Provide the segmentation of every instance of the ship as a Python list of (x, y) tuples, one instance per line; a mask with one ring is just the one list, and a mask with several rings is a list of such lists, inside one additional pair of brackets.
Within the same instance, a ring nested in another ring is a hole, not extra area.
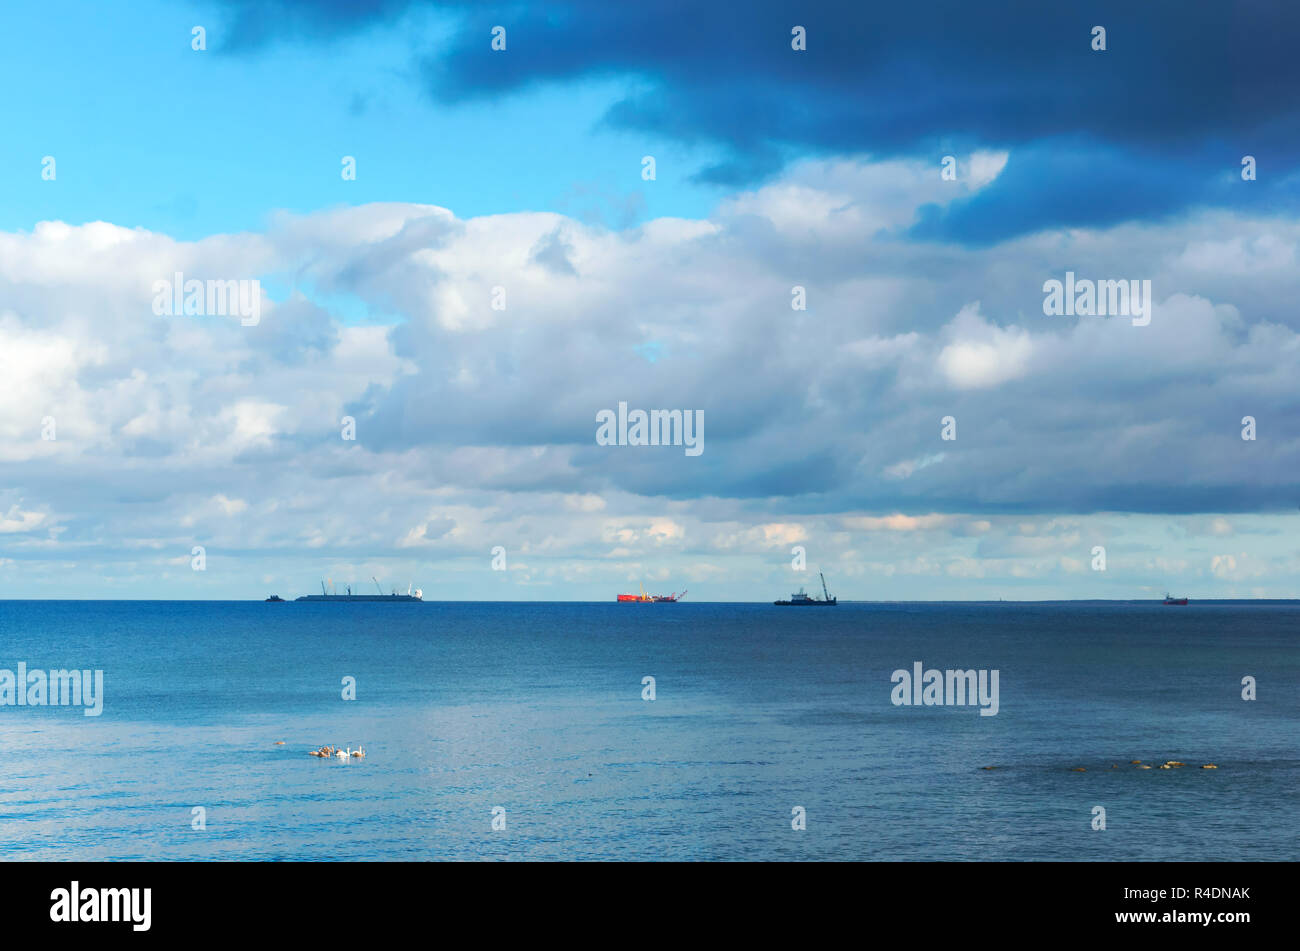
[(1163, 604), (1167, 606), (1171, 605), (1182, 606), (1188, 605), (1188, 598), (1173, 598), (1170, 594), (1166, 593)]
[(275, 594), (274, 594), (264, 600), (269, 603), (282, 603), (286, 600)]
[(646, 593), (642, 585), (639, 594), (620, 594), (616, 596), (616, 602), (657, 603), (674, 603), (686, 597), (687, 591), (683, 590), (680, 594), (674, 593), (667, 595), (650, 595)]
[(819, 570), (819, 574), (823, 588), (824, 600), (810, 597), (801, 586), (799, 591), (792, 594), (790, 600), (777, 600), (772, 603), (777, 606), (835, 606), (838, 599), (829, 595), (823, 574)]
[(326, 582), (321, 583), (322, 595), (306, 595), (295, 598), (299, 602), (422, 602), (422, 589), (413, 589), (409, 584), (407, 593), (401, 594), (394, 590), (386, 595), (376, 579), (372, 578), (379, 594), (367, 594), (353, 593), (351, 585), (347, 585), (345, 593), (339, 595), (331, 581), (328, 590)]

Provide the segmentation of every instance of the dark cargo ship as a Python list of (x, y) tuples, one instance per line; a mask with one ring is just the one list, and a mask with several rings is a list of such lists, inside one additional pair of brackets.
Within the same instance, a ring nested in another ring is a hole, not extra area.
[(829, 595), (823, 574), (819, 572), (823, 588), (824, 600), (810, 597), (802, 588), (790, 596), (790, 600), (779, 600), (772, 602), (777, 606), (833, 606), (837, 605), (837, 599)]
[(379, 592), (375, 595), (363, 594), (354, 594), (350, 585), (346, 585), (346, 593), (340, 594), (327, 591), (326, 583), (322, 581), (322, 594), (301, 596), (294, 600), (300, 602), (422, 602), (422, 589), (412, 589), (408, 584), (408, 593), (400, 594), (395, 591), (389, 594), (384, 594), (377, 581), (373, 579)]

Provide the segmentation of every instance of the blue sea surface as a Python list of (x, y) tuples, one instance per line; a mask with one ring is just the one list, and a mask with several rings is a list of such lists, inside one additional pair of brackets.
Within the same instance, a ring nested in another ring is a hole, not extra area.
[[(0, 667), (103, 669), (104, 713), (88, 718), (76, 707), (0, 706), (0, 857), (7, 859), (320, 860), (1293, 860), (1300, 856), (1300, 606), (1294, 602), (1196, 602), (1186, 607), (1123, 602), (846, 604), (813, 610), (749, 604), (64, 602), (0, 601)], [(983, 717), (976, 706), (894, 706), (891, 674), (918, 661), (927, 668), (998, 669), (1000, 711)], [(324, 762), (306, 753), (325, 744), (365, 745), (366, 758)], [(1182, 769), (1138, 769), (1129, 761), (1187, 763)], [(1246, 675), (1257, 680), (1257, 700), (1241, 698)], [(355, 677), (356, 700), (342, 699), (345, 677)], [(647, 676), (655, 677), (655, 700), (641, 698)], [(806, 829), (791, 828), (796, 806), (806, 813)], [(1095, 806), (1105, 809), (1105, 830), (1093, 829)]]

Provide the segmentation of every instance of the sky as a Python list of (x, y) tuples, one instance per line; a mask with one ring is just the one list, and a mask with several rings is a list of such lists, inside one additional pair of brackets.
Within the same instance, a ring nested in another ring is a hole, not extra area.
[[(400, 0), (100, 4), (56, 2), (0, 14), (0, 72), (7, 84), (0, 177), (0, 598), (246, 598), (319, 592), (320, 582), (423, 589), (426, 599), (602, 600), (639, 588), (709, 601), (767, 601), (827, 581), (844, 600), (1300, 597), (1300, 387), (1300, 57), (1300, 9), (1262, 0), (1075, 4), (659, 3), (644, 5), (568, 0), (542, 5)], [(701, 448), (601, 444), (597, 415), (620, 405), (703, 418)], [(1051, 282), (1120, 282), (1141, 292), (1130, 315), (1057, 313), (1045, 304)], [(257, 312), (168, 312), (158, 287), (180, 281), (245, 282)]]

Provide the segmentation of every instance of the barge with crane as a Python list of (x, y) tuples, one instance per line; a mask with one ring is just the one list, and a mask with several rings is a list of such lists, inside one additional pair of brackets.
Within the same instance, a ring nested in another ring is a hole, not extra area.
[(776, 606), (835, 606), (838, 599), (829, 595), (823, 573), (819, 572), (823, 588), (824, 600), (811, 597), (802, 588), (793, 594), (789, 600), (777, 600), (772, 603)]

